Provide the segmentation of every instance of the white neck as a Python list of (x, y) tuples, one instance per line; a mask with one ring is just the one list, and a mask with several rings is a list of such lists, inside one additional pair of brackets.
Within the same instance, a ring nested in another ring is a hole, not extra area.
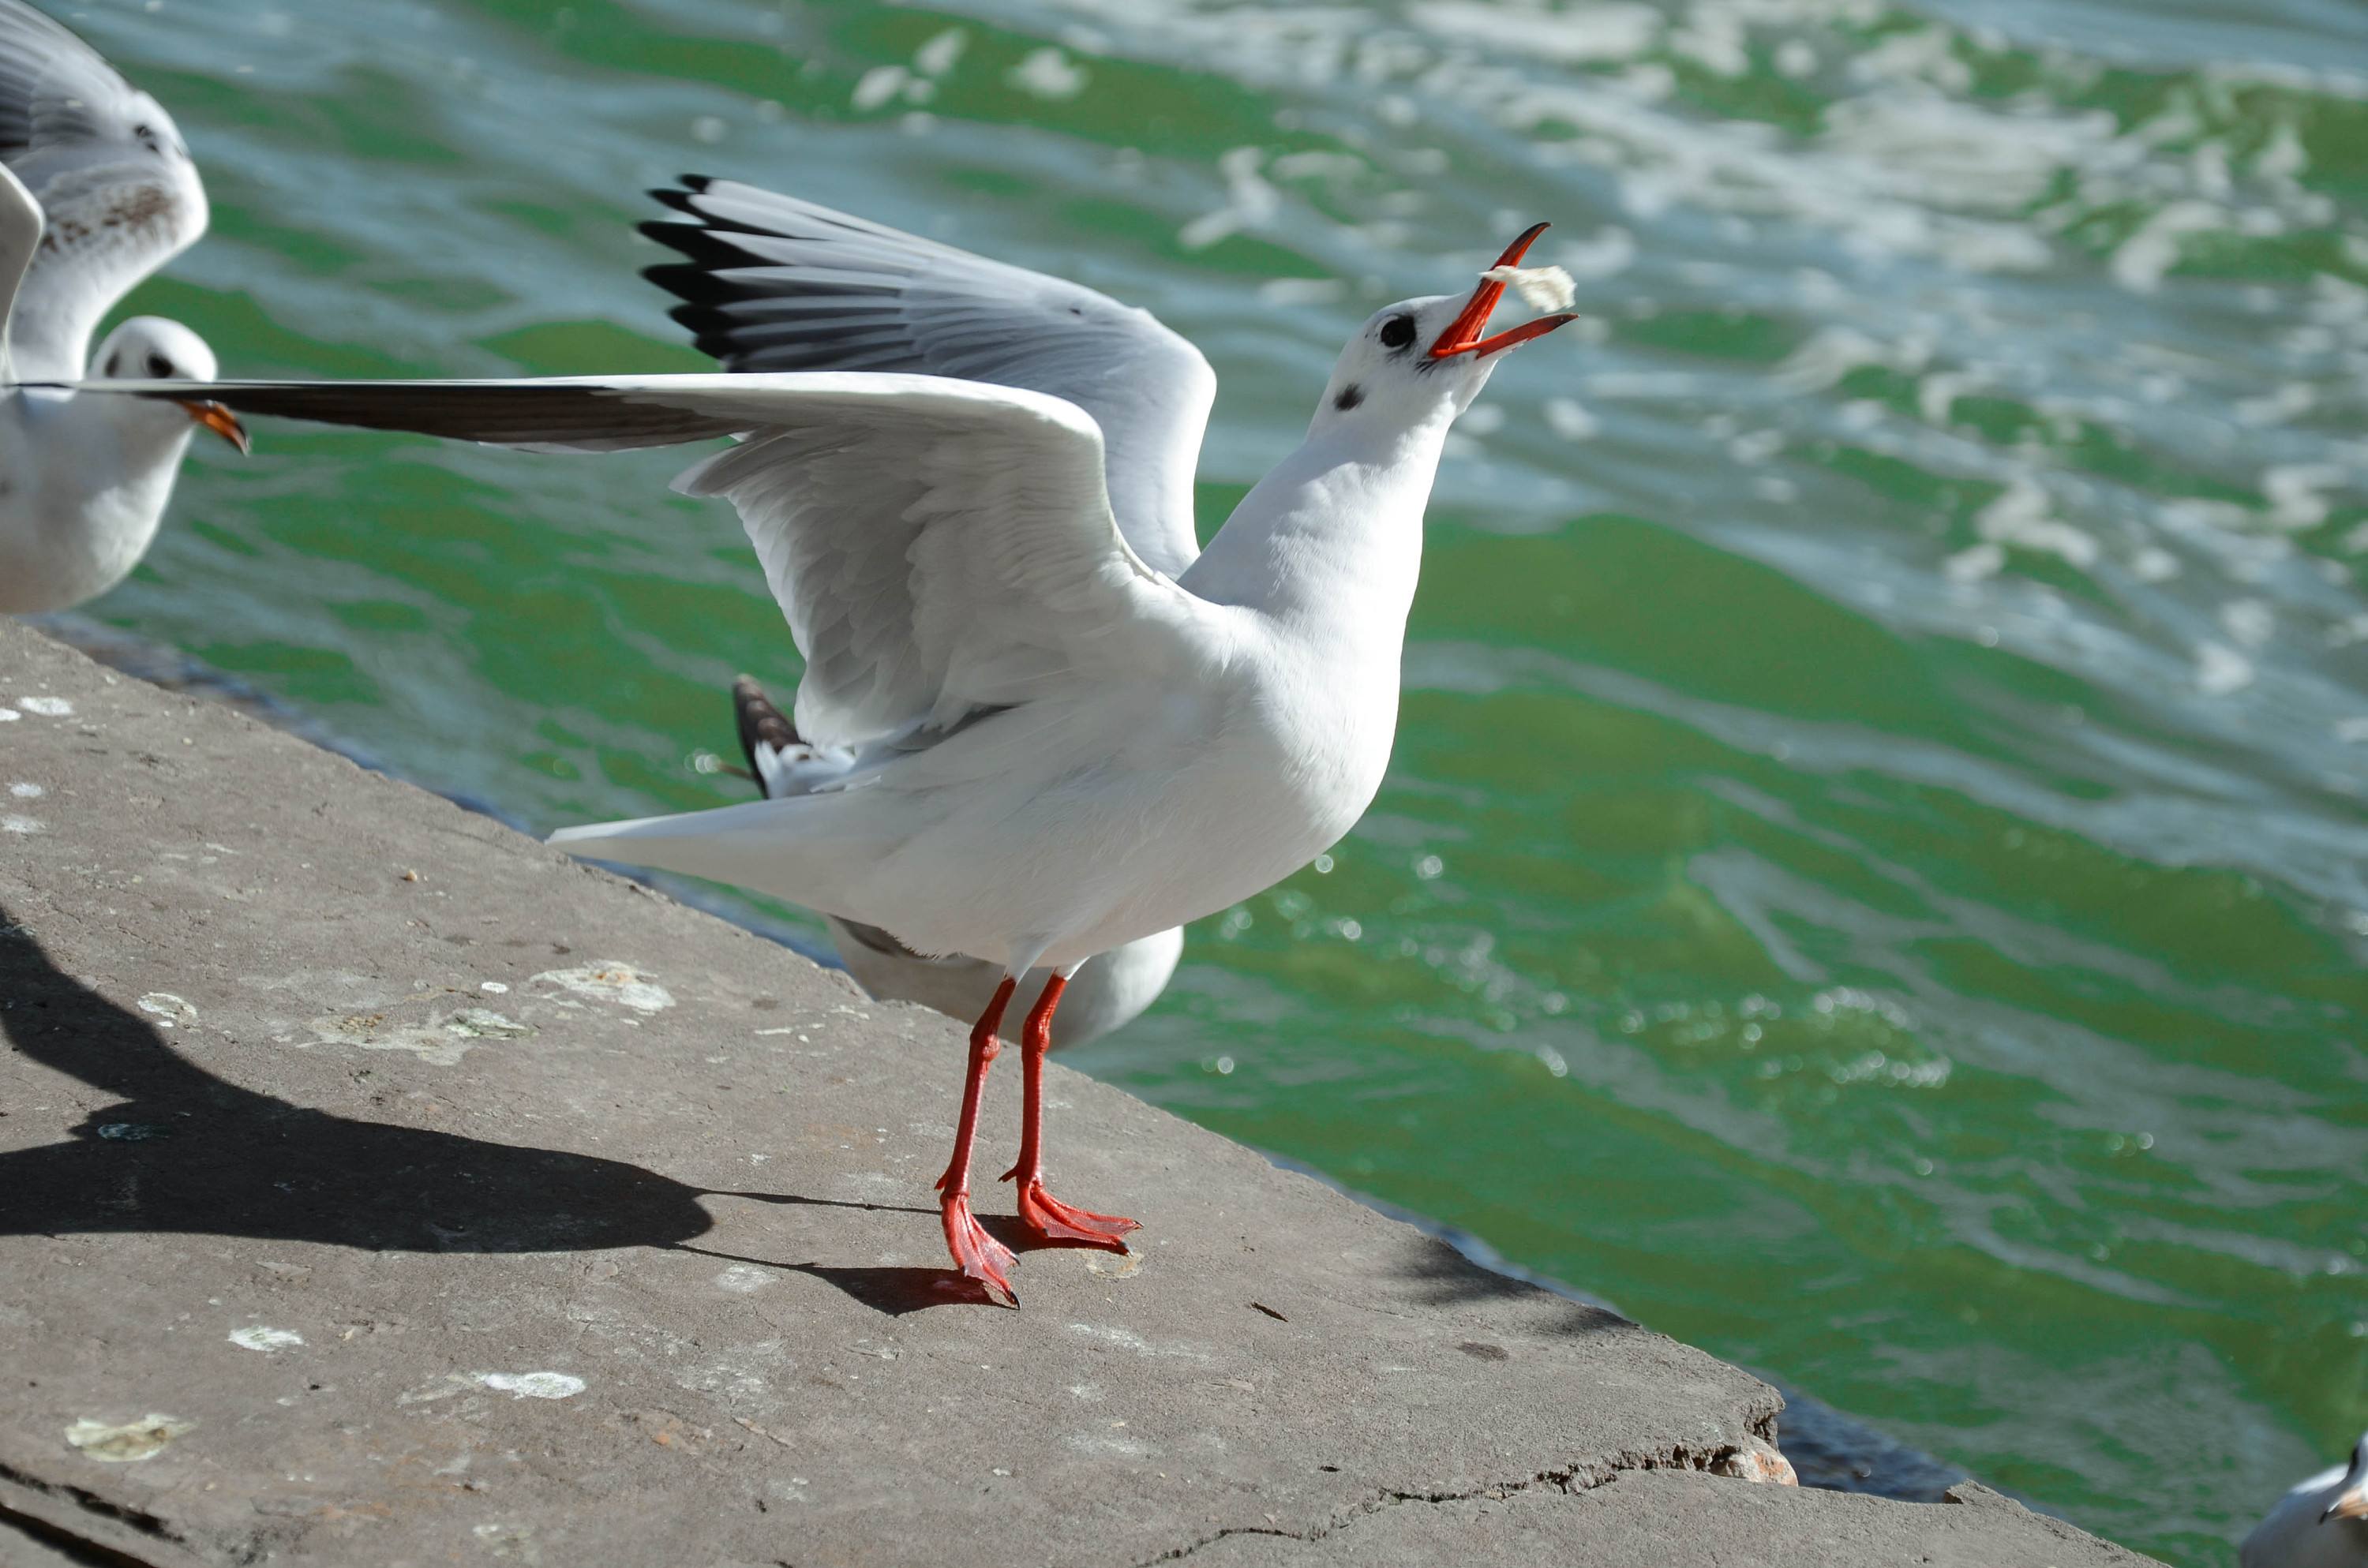
[(1247, 495), (1179, 583), (1189, 591), (1211, 602), (1259, 611), (1296, 630), (1324, 629), (1361, 642), (1374, 635), (1399, 643), (1418, 576), (1424, 512), (1453, 409), (1442, 404), (1436, 415), (1411, 428), (1376, 428), (1376, 422), (1317, 418), (1304, 442)]

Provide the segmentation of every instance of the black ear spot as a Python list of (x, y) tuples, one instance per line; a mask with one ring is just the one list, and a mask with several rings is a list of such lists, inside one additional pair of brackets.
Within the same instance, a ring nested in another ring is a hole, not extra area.
[(171, 361), (162, 354), (152, 351), (146, 358), (144, 368), (150, 379), (158, 380), (174, 379), (174, 368)]
[(1379, 338), (1383, 347), (1395, 350), (1401, 350), (1412, 345), (1417, 335), (1413, 316), (1401, 314), (1391, 317), (1379, 329)]
[(1343, 388), (1334, 400), (1334, 406), (1340, 411), (1352, 410), (1360, 404), (1364, 397), (1360, 387), (1353, 383)]

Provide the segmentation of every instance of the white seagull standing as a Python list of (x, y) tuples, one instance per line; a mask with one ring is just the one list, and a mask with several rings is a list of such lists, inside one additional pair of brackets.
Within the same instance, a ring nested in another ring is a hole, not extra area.
[(246, 450), (246, 435), (225, 407), (198, 395), (166, 403), (76, 394), (71, 384), (83, 378), (212, 381), (217, 361), (199, 335), (178, 323), (145, 316), (125, 321), (89, 356), (93, 330), (125, 292), (204, 233), (210, 211), (195, 166), (169, 116), (73, 33), (16, 0), (0, 0), (0, 614), (63, 609), (107, 591), (131, 571), (154, 538), (191, 434), (200, 424)]
[[(1149, 567), (1178, 578), (1200, 553), (1192, 510), (1192, 472), (1214, 392), (1215, 375), (1197, 348), (1150, 315), (1076, 283), (1009, 266), (781, 194), (687, 176), (682, 187), (651, 193), (684, 217), (641, 227), (688, 259), (645, 269), (644, 276), (683, 300), (671, 312), (725, 369), (736, 372), (853, 370), (915, 372), (1020, 388), (1066, 399), (1087, 412), (1103, 430), (1105, 480), (1121, 535)], [(916, 1002), (966, 1020), (979, 1016), (1003, 978), (1000, 963), (963, 955), (922, 956), (881, 929), (825, 915), (837, 950), (851, 973), (873, 997)], [(1069, 984), (1053, 1025), (1052, 1050), (1079, 1045), (1128, 1023), (1160, 996), (1179, 961), (1185, 935), (1174, 927), (1100, 954)], [(741, 747), (766, 796), (778, 799), (832, 784), (857, 764), (854, 750), (810, 746), (754, 679), (743, 676), (733, 690)], [(1034, 995), (1052, 976), (1041, 968), (1021, 978), (1018, 989)]]
[(2294, 1486), (2247, 1537), (2240, 1547), (2240, 1568), (2368, 1568), (2368, 1434), (2363, 1434), (2345, 1464), (2330, 1468)]
[[(1174, 578), (1151, 565), (1120, 530), (1117, 499), (1152, 483), (1133, 464), (1106, 463), (1104, 427), (1079, 403), (1030, 390), (902, 372), (843, 371), (441, 382), (222, 383), (207, 390), (239, 409), (515, 445), (601, 450), (736, 433), (746, 438), (679, 477), (684, 493), (726, 496), (738, 510), (805, 662), (793, 717), (809, 743), (857, 754), (841, 777), (806, 793), (690, 813), (562, 830), (552, 840), (574, 853), (733, 882), (886, 931), (915, 952), (989, 958), (1004, 975), (974, 1025), (955, 1148), (939, 1186), (946, 1240), (961, 1273), (1010, 1304), (1010, 1255), (973, 1216), (969, 1177), (981, 1093), (1019, 978), (1040, 965), (1051, 972), (1022, 1028), (1023, 1119), (1016, 1179), (1020, 1222), (1044, 1242), (1121, 1249), (1136, 1221), (1070, 1207), (1045, 1189), (1040, 1087), (1051, 1019), (1070, 977), (1093, 956), (1225, 909), (1290, 874), (1346, 835), (1378, 790), (1394, 741), (1404, 631), (1419, 569), (1423, 515), (1447, 432), (1508, 350), (1575, 319), (1558, 312), (1489, 336), (1486, 324), (1540, 225), (1520, 238), (1469, 297), (1413, 299), (1376, 312), (1339, 356), (1302, 446), (1246, 496), (1206, 549)], [(1181, 466), (1159, 475), (1171, 517), (1188, 492)], [(188, 396), (187, 386), (126, 388), (150, 397)], [(1171, 430), (1150, 451), (1185, 445)]]

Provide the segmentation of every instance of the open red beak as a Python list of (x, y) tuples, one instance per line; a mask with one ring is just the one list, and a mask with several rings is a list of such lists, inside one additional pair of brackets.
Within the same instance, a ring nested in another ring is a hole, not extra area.
[[(1548, 334), (1577, 318), (1572, 312), (1546, 316), (1489, 337), (1482, 337), (1489, 318), (1506, 290), (1505, 283), (1484, 279), (1463, 310), (1428, 352), (1436, 359), (1466, 353), (1483, 357)], [(1548, 224), (1541, 222), (1526, 231), (1507, 248), (1494, 267), (1515, 267)]]
[(251, 441), (242, 424), (229, 408), (217, 401), (184, 401), (180, 404), (194, 421), (211, 431), (233, 446), (244, 455), (251, 453)]

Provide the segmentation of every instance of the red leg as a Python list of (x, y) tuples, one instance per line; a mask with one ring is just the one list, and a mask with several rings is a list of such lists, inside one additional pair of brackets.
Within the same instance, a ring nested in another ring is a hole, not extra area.
[(972, 1213), (969, 1199), (970, 1163), (984, 1085), (989, 1068), (1000, 1050), (999, 1026), (1017, 982), (1006, 976), (972, 1031), (962, 1106), (951, 1160), (935, 1187), (942, 1193), (941, 1216), (947, 1243), (959, 1272), (1009, 1305), (1019, 1304), (1006, 1273), (1015, 1260), (1010, 1251), (985, 1233)]
[(1019, 1181), (1018, 1211), (1022, 1223), (1045, 1242), (1099, 1247), (1121, 1252), (1129, 1250), (1121, 1238), (1140, 1227), (1134, 1220), (1078, 1210), (1052, 1198), (1044, 1188), (1041, 1158), (1042, 1073), (1049, 1044), (1050, 1022), (1067, 981), (1057, 973), (1051, 977), (1026, 1019), (1022, 1031), (1023, 1125), (1019, 1160), (1003, 1179)]

